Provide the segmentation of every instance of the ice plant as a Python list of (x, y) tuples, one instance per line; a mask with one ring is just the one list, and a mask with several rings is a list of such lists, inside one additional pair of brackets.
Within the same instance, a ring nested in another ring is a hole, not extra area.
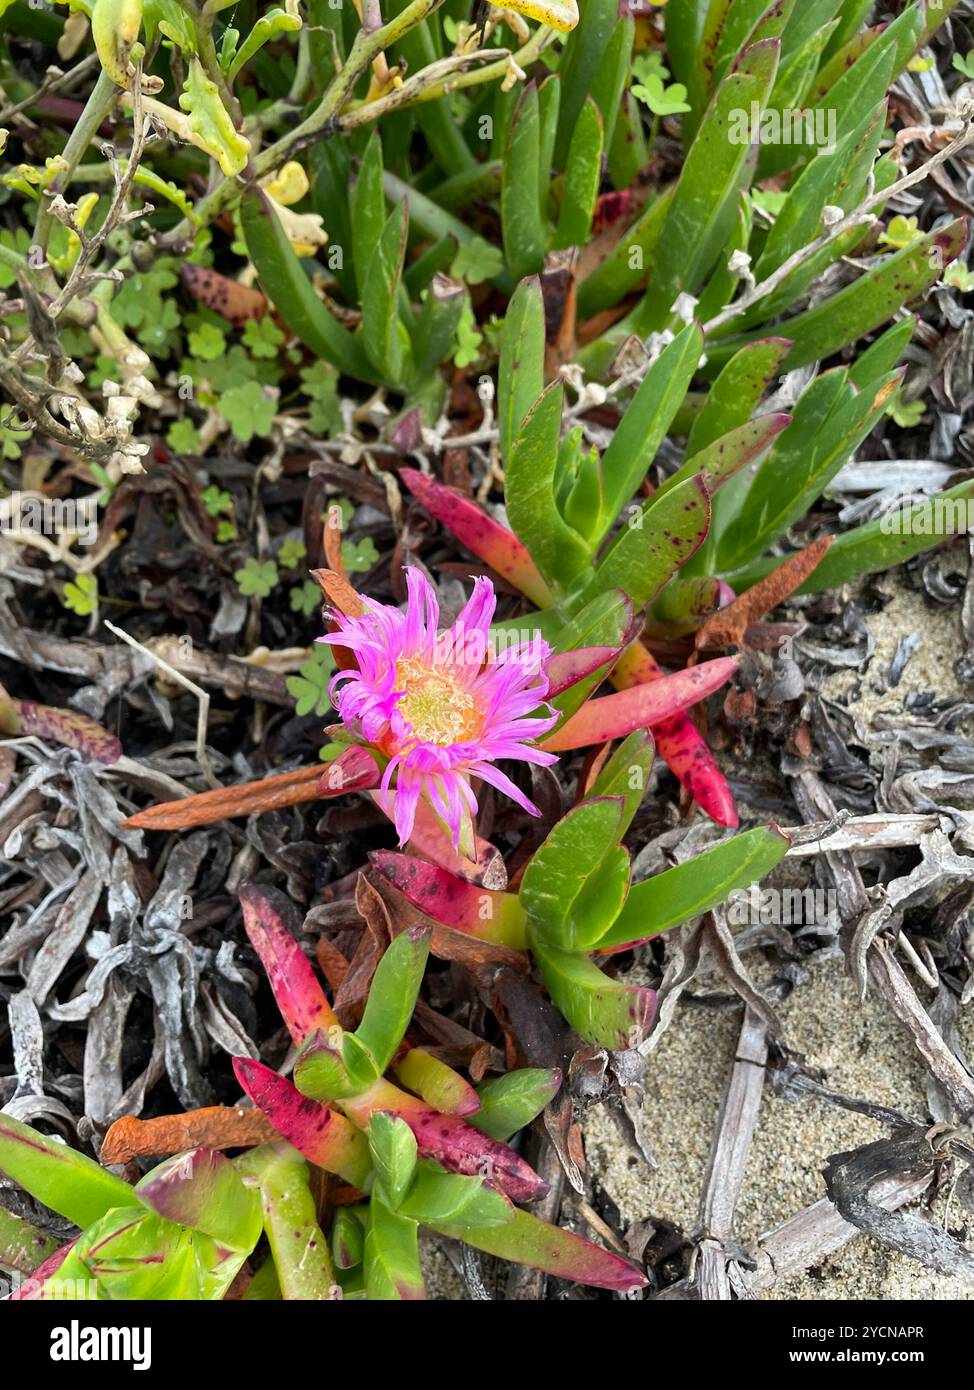
[(551, 730), (559, 718), (543, 704), (550, 682), (543, 668), (552, 650), (542, 638), (515, 643), (497, 653), (489, 632), (497, 600), (490, 579), (476, 578), (473, 594), (450, 629), (438, 632), (439, 604), (433, 587), (417, 567), (406, 567), (407, 600), (406, 611), (362, 597), (363, 615), (347, 616), (334, 607), (328, 614), (337, 630), (319, 639), (353, 652), (356, 667), (337, 672), (331, 683), (332, 697), (346, 728), (385, 760), (380, 790), (384, 808), (394, 821), (401, 845), (411, 838), (419, 797), (424, 796), (449, 829), (455, 847), (472, 844), (472, 817), (478, 809), (470, 778), (490, 783), (534, 816), (539, 809), (495, 763), (502, 758), (543, 765), (556, 761), (555, 755), (539, 749), (533, 741)]
[(653, 738), (641, 729), (620, 744), (588, 790), (589, 795), (557, 822), (526, 866), (517, 893), (485, 890), (421, 859), (380, 850), (371, 855), (374, 865), (412, 904), (443, 925), (516, 949), (530, 948), (553, 1001), (582, 1039), (617, 1051), (635, 1046), (645, 1037), (656, 1011), (653, 990), (626, 985), (607, 976), (595, 961), (630, 948), (707, 911), (769, 872), (789, 848), (787, 839), (773, 826), (754, 829), (707, 849), (694, 858), (633, 886), (630, 882), (630, 858), (621, 842), (642, 799), (653, 757)]

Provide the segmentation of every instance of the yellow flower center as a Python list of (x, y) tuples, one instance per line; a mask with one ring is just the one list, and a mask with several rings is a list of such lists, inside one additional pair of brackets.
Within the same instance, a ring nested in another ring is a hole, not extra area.
[(398, 710), (408, 722), (417, 738), (439, 746), (468, 742), (477, 738), (482, 730), (482, 721), (474, 697), (460, 685), (455, 676), (446, 668), (434, 668), (418, 657), (402, 658), (396, 665), (396, 688), (406, 691), (398, 703)]

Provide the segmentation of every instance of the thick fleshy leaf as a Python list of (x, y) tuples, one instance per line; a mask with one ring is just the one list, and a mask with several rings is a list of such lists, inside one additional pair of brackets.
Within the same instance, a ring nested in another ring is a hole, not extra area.
[[(56, 1273), (57, 1282), (96, 1280), (101, 1298), (113, 1301), (181, 1301), (222, 1300), (253, 1246), (235, 1250), (201, 1232), (165, 1219), (147, 1208), (111, 1210), (83, 1232)], [(50, 1296), (57, 1297), (58, 1283), (51, 1288)], [(259, 1236), (260, 1227), (258, 1203), (256, 1231)]]
[[(645, 375), (623, 416), (602, 459), (604, 498), (603, 512), (591, 539), (598, 544), (615, 524), (623, 508), (638, 491), (675, 416), (698, 365), (703, 349), (703, 335), (698, 323), (691, 323), (685, 327), (663, 351)], [(642, 606), (635, 597), (634, 606)]]
[(397, 1209), (409, 1188), (415, 1174), (418, 1156), (417, 1140), (407, 1122), (397, 1115), (379, 1111), (370, 1115), (369, 1132), (369, 1146), (377, 1181), (381, 1187), (382, 1197), (393, 1209)]
[(571, 604), (573, 612), (611, 590), (622, 590), (627, 594), (635, 610), (643, 608), (692, 555), (704, 540), (709, 525), (710, 505), (706, 486), (698, 476), (681, 483), (659, 498), (651, 497), (638, 509), (633, 510), (619, 534), (599, 563), (592, 577)]
[[(501, 853), (491, 843), (479, 836), (474, 837), (475, 858), (471, 858), (462, 852), (454, 849), (447, 829), (435, 815), (426, 801), (422, 797), (417, 804), (413, 830), (409, 842), (410, 847), (451, 873), (468, 881), (495, 889), (502, 889), (506, 883), (506, 871)], [(380, 805), (380, 798), (374, 791), (371, 796)], [(390, 795), (394, 804), (395, 791)]]
[[(584, 650), (592, 651), (590, 644), (596, 644), (611, 653), (609, 657), (560, 693), (550, 692), (546, 701), (559, 714), (562, 723), (579, 709), (606, 677), (610, 665), (634, 634), (635, 626), (630, 598), (620, 589), (610, 589), (583, 606), (577, 614), (551, 631), (548, 639), (561, 655), (553, 657), (548, 665), (556, 671), (564, 658), (572, 659)], [(532, 615), (531, 623), (547, 615)]]
[(313, 1032), (341, 1026), (328, 1002), (311, 965), (300, 946), (286, 926), (280, 910), (275, 904), (275, 891), (255, 884), (246, 884), (240, 890), (240, 900), (247, 934), (264, 967), (280, 1012), (295, 1043), (299, 1045)]
[(286, 1079), (262, 1063), (248, 1058), (234, 1058), (234, 1071), (243, 1090), (282, 1136), (309, 1161), (319, 1167), (339, 1175), (353, 1186), (362, 1188), (368, 1180), (371, 1166), (367, 1142), (361, 1131), (334, 1109), (301, 1093)]
[(414, 469), (404, 467), (399, 473), (400, 478), (431, 515), (441, 522), (462, 545), (542, 608), (551, 602), (550, 591), (539, 573), (526, 548), (513, 531), (496, 521), (474, 502), (450, 487)]
[(764, 877), (788, 851), (789, 841), (776, 827), (770, 826), (745, 832), (707, 850), (689, 860), (633, 886), (622, 912), (599, 944), (601, 949), (616, 949), (649, 939), (672, 927), (698, 916), (724, 901), (731, 894)]
[(829, 551), (813, 572), (798, 588), (797, 593), (819, 593), (842, 585), (860, 576), (888, 570), (944, 540), (969, 531), (974, 483), (964, 482), (945, 493), (931, 497), (913, 507), (848, 531), (835, 539)]
[(591, 700), (562, 727), (541, 742), (548, 751), (565, 751), (626, 736), (637, 728), (657, 725), (706, 697), (730, 679), (738, 663), (732, 658), (719, 658), (661, 678), (649, 684), (638, 685), (614, 694)]
[(620, 838), (628, 828), (642, 800), (647, 787), (655, 749), (653, 733), (643, 728), (634, 731), (623, 740), (603, 766), (587, 791), (587, 799), (610, 798), (621, 798)]
[[(688, 714), (680, 714), (654, 725), (653, 732), (657, 751), (686, 790), (708, 815), (719, 824), (734, 827), (738, 824), (738, 817), (728, 784), (703, 736)], [(611, 679), (617, 687), (626, 689), (660, 680), (665, 673), (642, 642), (635, 642), (622, 654)]]
[(728, 137), (733, 111), (762, 112), (775, 80), (781, 41), (769, 38), (748, 48), (716, 91), (684, 163), (657, 247), (647, 294), (627, 323), (641, 336), (668, 326), (672, 317), (672, 307), (680, 292), (696, 294), (727, 242), (738, 215), (739, 192), (746, 185), (754, 159), (749, 143), (733, 143)]
[[(967, 222), (962, 217), (936, 231), (930, 232), (889, 257), (818, 306), (783, 322), (779, 330), (794, 342), (783, 367), (789, 371), (825, 359), (887, 322), (897, 310), (917, 299), (941, 278), (943, 271), (963, 251), (967, 237)], [(708, 374), (720, 369), (729, 358), (754, 336), (725, 338), (708, 347)]]
[(470, 1123), (492, 1138), (505, 1142), (534, 1119), (556, 1095), (563, 1081), (560, 1069), (520, 1068), (483, 1083), (477, 1088), (480, 1108)]
[(317, 355), (360, 380), (375, 382), (378, 375), (360, 341), (339, 323), (318, 297), (267, 196), (254, 184), (241, 197), (241, 223), (248, 253), (256, 269), (260, 285), (290, 330)]
[(688, 458), (681, 468), (663, 483), (654, 495), (658, 498), (688, 478), (699, 475), (711, 497), (739, 470), (762, 459), (780, 434), (792, 422), (792, 416), (782, 413), (772, 413), (742, 424), (705, 446)]
[(266, 1145), (247, 1155), (241, 1163), (243, 1170), (255, 1177), (259, 1190), (259, 1205), (275, 1265), (281, 1297), (287, 1301), (322, 1301), (335, 1298), (338, 1291), (328, 1243), (318, 1223), (315, 1200), (309, 1185), (309, 1167), (290, 1145)]
[(564, 193), (554, 243), (555, 249), (584, 245), (590, 229), (600, 182), (604, 132), (602, 117), (594, 100), (590, 96), (584, 104), (572, 136), (565, 173)]
[(260, 1204), (255, 1192), (243, 1183), (232, 1161), (220, 1152), (199, 1147), (184, 1154), (170, 1157), (149, 1172), (133, 1189), (137, 1198), (159, 1216), (207, 1235), (229, 1250), (248, 1253), (257, 1242), (260, 1232)]
[(592, 646), (556, 653), (549, 659), (545, 667), (545, 673), (549, 681), (548, 700), (552, 700), (610, 662), (618, 654), (619, 646)]
[(381, 780), (381, 769), (368, 749), (354, 744), (349, 746), (326, 766), (317, 787), (317, 794), (323, 798), (337, 796), (357, 791), (368, 790), (378, 785)]
[(512, 1149), (491, 1139), (457, 1116), (440, 1113), (386, 1081), (380, 1079), (366, 1093), (341, 1099), (342, 1107), (353, 1122), (367, 1130), (372, 1113), (382, 1111), (401, 1116), (409, 1125), (417, 1139), (420, 1155), (438, 1162), (451, 1171), (483, 1177), (518, 1202), (537, 1200), (547, 1192), (549, 1186)]
[(591, 564), (591, 548), (563, 518), (557, 504), (554, 485), (565, 390), (559, 381), (547, 388), (529, 412), (514, 440), (505, 472), (507, 510), (513, 528), (527, 548), (546, 581), (556, 585), (568, 585)]
[(428, 1162), (420, 1162), (411, 1191), (399, 1207), (400, 1212), (424, 1224), (447, 1224), (461, 1226), (487, 1227), (504, 1224), (512, 1219), (515, 1209), (503, 1194), (485, 1185), (482, 1179), (440, 1171)]
[[(337, 1026), (325, 1032), (319, 1029), (308, 1037), (296, 1058), (293, 1072), (296, 1085), (302, 1094), (319, 1101), (330, 1101), (353, 1094), (358, 1088), (358, 1082), (350, 1076), (345, 1055), (346, 1034)], [(374, 1075), (374, 1064), (368, 1063), (370, 1072)]]
[(702, 575), (694, 577), (685, 577), (681, 575), (674, 578), (664, 589), (653, 603), (646, 629), (647, 635), (677, 635), (692, 631), (708, 618), (734, 600), (734, 590), (716, 575)]
[(687, 441), (687, 455), (688, 459), (748, 420), (764, 392), (777, 375), (781, 365), (792, 345), (790, 340), (771, 336), (748, 345), (730, 359), (708, 392), (691, 428)]
[(79, 1226), (85, 1227), (115, 1207), (138, 1208), (138, 1199), (129, 1185), (85, 1156), (10, 1116), (0, 1114), (0, 1171), (37, 1200)]
[(58, 1249), (58, 1242), (27, 1221), (0, 1207), (0, 1270), (26, 1276), (33, 1272)]
[(629, 856), (620, 844), (623, 828), (624, 804), (622, 798), (607, 798), (582, 802), (556, 824), (531, 859), (521, 880), (520, 897), (528, 922), (529, 937), (533, 945), (537, 936), (565, 950), (584, 948), (600, 938), (621, 910), (629, 882)]
[(379, 1075), (386, 1070), (400, 1044), (411, 1019), (422, 981), (430, 945), (430, 927), (418, 924), (397, 935), (384, 953), (373, 975), (362, 1019), (354, 1035), (373, 1060)]
[(524, 88), (514, 115), (503, 162), (500, 200), (504, 253), (510, 271), (517, 279), (539, 272), (544, 257), (546, 236), (541, 213), (541, 191), (540, 170), (541, 126), (537, 85), (531, 81)]
[(421, 1048), (411, 1048), (392, 1070), (401, 1083), (439, 1111), (465, 1117), (479, 1110), (480, 1102), (477, 1091), (465, 1078), (441, 1060)]
[(415, 857), (382, 850), (372, 852), (370, 858), (387, 879), (415, 906), (437, 921), (453, 929), (520, 950), (526, 946), (523, 912), (516, 894), (492, 891), (459, 878), (436, 865)]
[(656, 995), (654, 990), (626, 985), (609, 978), (591, 962), (586, 955), (557, 949), (538, 938), (532, 940), (532, 950), (551, 998), (564, 1017), (582, 1038), (613, 1051), (633, 1049), (645, 1037), (654, 1016)]
[(375, 1194), (369, 1205), (369, 1219), (364, 1244), (364, 1264), (368, 1298), (375, 1301), (422, 1300), (426, 1298), (418, 1252), (418, 1227), (415, 1221), (399, 1215)]
[(389, 215), (370, 260), (366, 284), (362, 294), (362, 341), (370, 360), (386, 381), (399, 386), (408, 379), (412, 367), (409, 336), (399, 317), (397, 306), (408, 233), (408, 203), (404, 200)]
[(773, 450), (759, 466), (737, 515), (716, 536), (716, 568), (725, 575), (757, 558), (796, 521), (801, 518), (870, 431), (884, 411), (901, 377), (895, 373), (870, 384), (868, 389), (858, 393), (844, 369), (823, 374), (813, 382), (795, 408), (791, 425), (778, 437)]
[(332, 1220), (331, 1239), (331, 1249), (334, 1262), (338, 1269), (345, 1270), (357, 1267), (362, 1263), (364, 1252), (364, 1229), (354, 1210), (344, 1207), (337, 1209)]
[(122, 743), (94, 720), (81, 712), (57, 708), (30, 701), (10, 698), (0, 689), (0, 733), (12, 737), (35, 735), (42, 739), (77, 750), (97, 762), (111, 765), (123, 755)]
[[(538, 276), (533, 276), (519, 282), (508, 304), (499, 344), (497, 416), (501, 457), (505, 462), (509, 459), (514, 439), (520, 432), (525, 418), (544, 388), (545, 319), (543, 298)], [(515, 579), (516, 586), (539, 604), (544, 601)], [(466, 537), (455, 534), (476, 554), (481, 554)], [(534, 570), (533, 562), (527, 556), (527, 561)], [(539, 574), (538, 583), (545, 585)]]
[(430, 1225), (444, 1235), (458, 1239), (478, 1250), (550, 1273), (562, 1279), (620, 1291), (644, 1287), (648, 1281), (643, 1273), (632, 1263), (574, 1234), (545, 1222), (528, 1212), (518, 1210), (510, 1222), (497, 1226), (477, 1228)]

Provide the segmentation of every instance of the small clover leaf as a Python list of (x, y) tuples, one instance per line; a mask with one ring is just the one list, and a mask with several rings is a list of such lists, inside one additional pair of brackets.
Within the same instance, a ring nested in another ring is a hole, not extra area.
[(645, 81), (634, 84), (631, 89), (633, 95), (651, 110), (654, 115), (661, 117), (690, 111), (691, 107), (686, 102), (687, 89), (683, 84), (677, 83), (665, 88), (663, 79), (655, 74), (649, 74)]
[(363, 573), (372, 567), (380, 557), (371, 537), (367, 537), (357, 543), (347, 540), (342, 542), (341, 547), (342, 562), (348, 574)]
[(289, 600), (291, 612), (298, 612), (308, 618), (321, 606), (322, 600), (320, 588), (315, 582), (309, 580), (290, 589)]
[(450, 274), (454, 279), (463, 280), (469, 285), (476, 285), (491, 279), (504, 269), (504, 258), (501, 251), (478, 236), (474, 236), (472, 240), (460, 246), (450, 268)]
[(211, 517), (233, 514), (233, 502), (230, 493), (211, 483), (201, 494), (201, 499), (207, 514)]
[(242, 595), (267, 598), (277, 583), (279, 576), (276, 563), (271, 560), (260, 562), (254, 557), (249, 557), (244, 566), (235, 572), (234, 577)]
[(292, 569), (306, 556), (306, 547), (302, 541), (295, 539), (288, 539), (283, 542), (278, 551), (277, 556), (278, 565), (286, 569)]
[(193, 421), (187, 418), (182, 418), (172, 423), (167, 431), (166, 440), (169, 447), (176, 453), (194, 453), (198, 452), (200, 442), (199, 433)]
[(75, 580), (65, 584), (63, 593), (65, 606), (80, 616), (88, 616), (96, 611), (98, 604), (98, 591), (96, 575), (89, 573), (81, 573), (76, 576)]
[(316, 643), (307, 659), (302, 663), (298, 674), (287, 679), (287, 689), (296, 701), (295, 712), (299, 717), (312, 713), (319, 717), (324, 715), (332, 705), (328, 691), (330, 678), (335, 668), (334, 656), (329, 645)]
[(270, 434), (273, 421), (277, 412), (277, 402), (268, 395), (257, 381), (246, 381), (223, 392), (219, 398), (218, 408), (238, 440), (246, 445), (255, 436), (266, 437)]
[(284, 335), (269, 315), (261, 319), (251, 319), (246, 322), (243, 334), (243, 343), (256, 358), (275, 359), (279, 354), (279, 349), (285, 340)]

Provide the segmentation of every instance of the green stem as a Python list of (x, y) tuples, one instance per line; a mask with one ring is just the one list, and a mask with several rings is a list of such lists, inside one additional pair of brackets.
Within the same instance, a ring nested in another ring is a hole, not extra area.
[[(401, 13), (380, 29), (369, 34), (362, 28), (356, 37), (346, 63), (329, 87), (317, 109), (293, 130), (258, 155), (253, 162), (255, 174), (258, 179), (271, 172), (287, 159), (292, 147), (327, 127), (347, 103), (359, 79), (379, 53), (391, 46), (442, 4), (444, 0), (413, 0)], [(219, 215), (239, 193), (239, 185), (234, 178), (225, 178), (212, 192), (204, 197), (197, 206), (196, 211), (200, 225), (206, 225)], [(191, 230), (188, 223), (177, 228), (178, 235), (186, 235)]]
[[(67, 166), (52, 181), (48, 188), (51, 194), (62, 192), (69, 184), (75, 167), (86, 152), (103, 120), (110, 110), (120, 91), (112, 79), (102, 70), (88, 99), (78, 122), (65, 145), (62, 157)], [(54, 219), (50, 211), (50, 197), (41, 200), (35, 223), (33, 242), (46, 252)]]

